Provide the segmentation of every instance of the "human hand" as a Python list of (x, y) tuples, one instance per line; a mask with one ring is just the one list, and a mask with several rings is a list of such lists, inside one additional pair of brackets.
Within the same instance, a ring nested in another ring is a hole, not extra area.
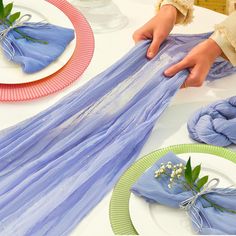
[(138, 30), (134, 32), (133, 37), (135, 43), (140, 42), (138, 41), (150, 39), (152, 40), (152, 42), (147, 51), (147, 56), (150, 60), (151, 59), (158, 53), (159, 48), (161, 44), (166, 38), (167, 37), (174, 26), (176, 21), (177, 14), (177, 10), (174, 6), (170, 5), (163, 5), (157, 15), (155, 16)]
[(173, 76), (180, 71), (185, 69), (189, 69), (190, 73), (181, 88), (192, 87), (201, 87), (206, 78), (210, 70), (212, 65), (217, 57), (218, 57), (222, 54), (222, 50), (221, 49), (218, 45), (213, 39), (210, 38), (195, 46), (183, 60), (167, 69), (164, 73), (166, 76), (171, 77)]

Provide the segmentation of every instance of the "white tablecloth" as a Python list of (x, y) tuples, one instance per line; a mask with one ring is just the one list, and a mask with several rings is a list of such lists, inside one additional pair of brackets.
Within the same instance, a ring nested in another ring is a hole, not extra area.
[[(155, 0), (114, 0), (121, 10), (129, 19), (129, 23), (127, 27), (119, 31), (111, 33), (95, 35), (95, 51), (93, 59), (89, 67), (81, 79), (76, 82), (66, 89), (56, 94), (43, 98), (34, 101), (17, 103), (0, 103), (0, 128), (3, 129), (34, 115), (48, 107), (70, 92), (81, 86), (94, 76), (108, 67), (123, 55), (133, 46), (132, 33), (149, 19), (154, 13)], [(190, 88), (182, 90), (178, 93), (165, 113), (164, 113), (154, 129), (151, 136), (142, 151), (140, 157), (154, 150), (171, 145), (186, 143), (192, 143), (193, 141), (189, 139), (186, 127), (186, 123), (189, 117), (194, 111), (202, 106), (217, 100), (226, 98), (230, 96), (236, 95), (236, 75), (206, 84), (200, 88)], [(109, 201), (111, 196), (111, 192), (103, 200), (81, 223), (77, 228), (72, 235), (75, 236), (79, 235), (82, 236), (100, 235), (104, 236), (113, 235), (109, 220)], [(200, 33), (212, 31), (215, 24), (223, 20), (226, 16), (196, 6), (194, 22), (186, 27), (180, 26), (175, 28), (174, 32), (179, 33)], [(236, 150), (235, 146), (230, 148)]]

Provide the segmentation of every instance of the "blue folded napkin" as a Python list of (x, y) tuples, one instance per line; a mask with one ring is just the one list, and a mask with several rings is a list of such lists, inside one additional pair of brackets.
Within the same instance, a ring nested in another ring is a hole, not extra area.
[[(37, 24), (29, 23), (24, 26), (16, 28), (23, 33), (33, 38), (48, 42), (47, 44), (36, 42), (31, 41), (24, 38), (18, 33), (14, 30), (11, 30), (2, 41), (1, 45), (5, 54), (8, 59), (20, 65), (25, 73), (33, 73), (39, 71), (43, 69), (58, 58), (63, 52), (67, 46), (74, 38), (74, 30), (49, 24), (40, 25), (40, 27), (37, 27)], [(3, 25), (0, 25), (0, 32), (4, 29)], [(15, 52), (11, 55), (9, 55), (9, 50)], [(8, 47), (10, 42), (10, 48)]]
[[(185, 163), (182, 159), (178, 158), (174, 153), (168, 153), (160, 159), (140, 177), (136, 183), (132, 186), (131, 190), (134, 194), (143, 198), (148, 202), (160, 204), (175, 208), (179, 208), (181, 203), (186, 200), (193, 196), (192, 192), (184, 190), (180, 185), (174, 185), (171, 189), (167, 187), (169, 182), (169, 177), (163, 176), (159, 178), (155, 178), (155, 171), (161, 167), (161, 163), (166, 163), (170, 161), (174, 164)], [(192, 224), (195, 230), (200, 234), (232, 234), (236, 234), (236, 214), (218, 210), (217, 208), (211, 207), (209, 203), (200, 196), (196, 201), (194, 207), (189, 207), (188, 213), (192, 221)], [(229, 194), (221, 194), (214, 192), (206, 194), (208, 199), (217, 204), (227, 209), (236, 210), (236, 191), (234, 190)], [(200, 222), (197, 227), (196, 222)]]

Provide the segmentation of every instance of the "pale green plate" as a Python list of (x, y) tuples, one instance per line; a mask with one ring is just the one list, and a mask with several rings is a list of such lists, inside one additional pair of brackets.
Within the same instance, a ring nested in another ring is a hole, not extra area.
[(236, 163), (236, 153), (227, 149), (219, 147), (207, 145), (199, 144), (184, 144), (169, 147), (155, 151), (145, 156), (139, 160), (126, 171), (117, 184), (114, 189), (110, 203), (110, 220), (113, 231), (116, 235), (136, 235), (138, 234), (135, 229), (130, 218), (129, 212), (129, 208), (130, 188), (137, 180), (147, 168), (151, 167), (157, 160), (167, 153), (171, 151), (176, 154), (187, 153), (207, 153), (215, 155), (229, 160)]

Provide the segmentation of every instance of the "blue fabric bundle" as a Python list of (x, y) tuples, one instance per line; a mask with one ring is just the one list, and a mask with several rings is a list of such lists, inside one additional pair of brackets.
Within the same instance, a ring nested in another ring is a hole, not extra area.
[[(164, 70), (184, 57), (190, 49), (210, 35), (204, 33), (203, 35), (181, 36), (182, 35), (170, 36), (162, 45), (159, 53), (152, 61), (146, 60), (146, 51), (150, 44), (149, 41), (141, 42), (126, 55), (105, 71), (94, 78), (77, 91), (73, 92), (53, 106), (37, 115), (2, 132), (0, 136), (0, 234), (7, 235), (32, 235), (36, 236), (47, 235), (67, 235), (112, 188), (122, 174), (135, 160), (150, 134), (157, 120), (165, 109), (188, 75), (188, 70), (182, 71), (170, 79), (163, 76)], [(219, 78), (234, 72), (234, 68), (226, 61), (222, 60), (215, 63), (208, 78)]]
[[(58, 58), (64, 51), (67, 46), (74, 38), (74, 30), (57, 26), (49, 24), (26, 23), (25, 26), (20, 27), (16, 28), (22, 32), (22, 33), (35, 39), (47, 42), (47, 44), (38, 42), (34, 42), (22, 37), (20, 34), (13, 29), (2, 39), (1, 44), (7, 58), (13, 62), (21, 65), (22, 69), (25, 73), (33, 73), (39, 71), (43, 69)], [(0, 25), (0, 32), (6, 28), (2, 25)]]
[(225, 100), (218, 101), (206, 107), (202, 108), (198, 111), (189, 119), (188, 124), (188, 130), (191, 138), (197, 141), (218, 146), (227, 146), (231, 144), (236, 144), (236, 96), (235, 96)]
[[(136, 195), (144, 198), (147, 202), (156, 203), (175, 208), (180, 208), (181, 203), (194, 196), (191, 191), (183, 190), (183, 186), (176, 184), (170, 189), (168, 187), (169, 177), (154, 178), (155, 171), (161, 167), (161, 163), (166, 163), (169, 161), (175, 165), (181, 163), (185, 165), (186, 164), (183, 160), (179, 158), (173, 153), (169, 153), (160, 159), (140, 177), (136, 183), (132, 187), (131, 191)], [(220, 234), (227, 235), (236, 235), (236, 214), (225, 211), (220, 211), (212, 206), (205, 200), (201, 197), (199, 197), (194, 204), (194, 206), (190, 207), (188, 212), (191, 218), (194, 228), (199, 234), (216, 235)], [(222, 189), (214, 189), (214, 192), (205, 195), (211, 201), (225, 208), (236, 211), (236, 189), (228, 190), (223, 193)]]

